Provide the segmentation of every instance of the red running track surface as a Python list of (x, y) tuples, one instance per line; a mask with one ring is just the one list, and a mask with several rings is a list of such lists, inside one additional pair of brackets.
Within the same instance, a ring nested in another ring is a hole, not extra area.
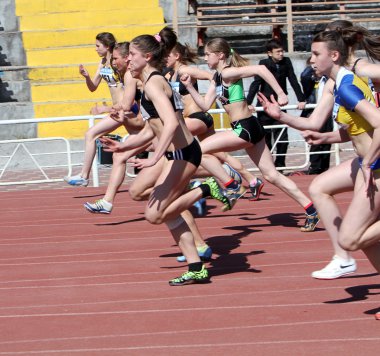
[[(281, 191), (267, 183), (258, 202), (241, 199), (232, 211), (222, 213), (218, 202), (208, 200), (208, 216), (196, 219), (201, 231), (214, 252), (213, 260), (207, 264), (212, 278), (210, 284), (170, 288), (168, 280), (181, 274), (186, 267), (175, 260), (179, 253), (164, 225), (154, 226), (143, 220), (144, 203), (132, 201), (124, 190), (118, 195), (112, 215), (93, 215), (84, 210), (82, 203), (100, 198), (105, 188), (71, 188), (56, 190), (1, 192), (2, 202), (0, 238), (0, 355), (279, 355), (378, 355), (380, 343), (380, 322), (373, 317), (380, 307), (380, 279), (361, 252), (353, 253), (358, 263), (358, 274), (332, 281), (315, 280), (310, 277), (311, 272), (324, 266), (332, 258), (332, 249), (322, 223), (314, 233), (303, 233), (298, 229), (305, 219), (302, 209)], [(311, 180), (309, 176), (292, 177), (305, 192)], [(344, 210), (352, 194), (343, 194), (337, 199)]]

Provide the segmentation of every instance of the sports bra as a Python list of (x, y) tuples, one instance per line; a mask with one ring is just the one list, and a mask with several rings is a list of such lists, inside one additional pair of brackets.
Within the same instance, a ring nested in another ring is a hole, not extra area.
[[(142, 93), (140, 104), (140, 108), (142, 116), (145, 121), (150, 119), (153, 118), (159, 118), (159, 115), (152, 101), (148, 100), (145, 95), (144, 90)], [(171, 103), (174, 110), (175, 111), (182, 110), (183, 108), (182, 100), (181, 99), (179, 93), (176, 92), (172, 90), (172, 94), (170, 98), (169, 99)], [(145, 84), (149, 81), (152, 76), (157, 75), (163, 76), (160, 72), (156, 71), (153, 71), (149, 76), (145, 83)]]
[(375, 105), (375, 100), (367, 82), (350, 71), (342, 67), (338, 72), (334, 89), (334, 99), (335, 99), (332, 118), (342, 127), (346, 127), (350, 136), (358, 135), (365, 132), (369, 132), (373, 130), (373, 127), (361, 116), (355, 112), (355, 107), (360, 101), (364, 99)]
[(103, 66), (100, 70), (100, 75), (107, 83), (109, 87), (114, 87), (119, 86), (117, 85), (121, 83), (121, 81), (118, 74), (114, 71), (112, 67), (109, 67), (105, 65), (103, 65)]
[[(172, 80), (175, 73), (174, 71), (170, 74), (169, 83), (170, 84), (173, 90), (184, 96), (190, 94), (185, 86), (180, 80), (178, 73), (177, 74), (175, 80)], [(193, 86), (198, 92), (198, 86), (197, 81), (196, 81)]]
[(217, 99), (222, 103), (220, 104), (225, 105), (237, 102), (245, 101), (246, 99), (244, 93), (243, 81), (240, 79), (236, 82), (227, 87), (223, 83), (222, 74), (216, 71), (213, 78), (216, 84), (216, 91)]

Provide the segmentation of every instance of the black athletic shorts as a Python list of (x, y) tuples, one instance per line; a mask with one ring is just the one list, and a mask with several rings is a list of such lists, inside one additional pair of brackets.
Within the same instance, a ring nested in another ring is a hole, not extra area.
[(202, 152), (199, 144), (197, 140), (195, 138), (192, 143), (184, 148), (174, 151), (169, 151), (165, 152), (165, 157), (169, 160), (183, 160), (189, 162), (193, 164), (197, 167), (199, 166), (201, 162)]
[(252, 117), (231, 122), (232, 129), (239, 137), (248, 142), (255, 144), (262, 140), (265, 136), (265, 132), (263, 127), (256, 117), (252, 116)]
[(208, 128), (212, 127), (214, 123), (213, 120), (213, 118), (209, 113), (205, 112), (196, 112), (191, 114), (187, 117), (200, 120), (206, 125), (207, 129)]

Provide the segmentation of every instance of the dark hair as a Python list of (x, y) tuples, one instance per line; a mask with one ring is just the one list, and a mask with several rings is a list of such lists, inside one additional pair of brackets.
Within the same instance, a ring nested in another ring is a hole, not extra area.
[(284, 47), (281, 42), (277, 39), (272, 39), (267, 42), (266, 47), (267, 52), (271, 52), (275, 49), (279, 49), (279, 48), (283, 49)]
[(342, 34), (338, 31), (324, 31), (317, 34), (313, 39), (313, 43), (318, 42), (322, 42), (326, 43), (327, 47), (330, 51), (337, 50), (340, 54), (338, 64), (342, 66), (347, 65), (349, 52), (346, 44), (343, 39)]
[(325, 31), (334, 31), (338, 29), (343, 29), (354, 26), (353, 25), (353, 23), (351, 21), (347, 20), (337, 20), (333, 21), (326, 26)]
[(97, 40), (103, 44), (104, 46), (108, 47), (110, 52), (112, 52), (116, 43), (116, 40), (113, 34), (108, 32), (101, 32), (103, 33), (99, 33), (96, 37), (96, 41)]
[(196, 63), (196, 60), (198, 57), (197, 53), (187, 44), (184, 45), (179, 42), (178, 41), (172, 50), (172, 52), (175, 52), (179, 54), (179, 61), (184, 64), (192, 63)]
[(165, 57), (169, 54), (177, 42), (177, 36), (173, 30), (169, 27), (165, 27), (157, 34), (153, 36), (151, 35), (141, 35), (136, 37), (131, 41), (141, 52), (146, 53), (151, 53), (152, 57), (150, 64), (157, 69), (161, 70), (164, 64)]
[(244, 66), (248, 64), (248, 60), (239, 55), (236, 51), (232, 49), (226, 40), (222, 38), (215, 38), (207, 42), (207, 43), (205, 47), (211, 52), (216, 53), (216, 52), (220, 52), (224, 53), (226, 59), (228, 59), (231, 55), (231, 60), (230, 62), (232, 66), (236, 67), (240, 67)]
[(119, 51), (121, 56), (124, 57), (128, 56), (129, 54), (129, 50), (130, 42), (124, 41), (126, 42), (120, 42), (115, 44), (114, 49)]
[(365, 50), (369, 58), (373, 60), (380, 60), (380, 37), (372, 34), (365, 28), (361, 26), (353, 26), (341, 30), (343, 39), (348, 47), (355, 51), (359, 46)]
[(167, 26), (163, 28), (158, 34), (160, 36), (161, 40), (164, 44), (164, 45), (168, 55), (169, 54), (176, 44), (178, 40), (177, 35), (173, 29)]

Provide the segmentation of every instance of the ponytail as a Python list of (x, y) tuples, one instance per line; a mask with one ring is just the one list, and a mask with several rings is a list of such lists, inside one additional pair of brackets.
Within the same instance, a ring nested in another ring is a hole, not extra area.
[(184, 45), (179, 42), (178, 41), (172, 50), (172, 52), (179, 53), (179, 60), (182, 64), (195, 63), (198, 57), (197, 53), (187, 44)]
[(131, 41), (141, 52), (145, 53), (149, 53), (153, 56), (149, 64), (159, 70), (162, 70), (166, 56), (172, 49), (175, 45), (177, 40), (177, 36), (173, 30), (169, 27), (165, 27), (157, 34), (153, 36), (151, 35), (142, 35), (138, 36)]
[(353, 27), (346, 28), (342, 30), (342, 36), (347, 46), (352, 48), (353, 51), (358, 48), (363, 48), (366, 52), (369, 58), (374, 61), (376, 60), (380, 60), (380, 36), (373, 35), (372, 33), (365, 28), (361, 26), (351, 26)]

